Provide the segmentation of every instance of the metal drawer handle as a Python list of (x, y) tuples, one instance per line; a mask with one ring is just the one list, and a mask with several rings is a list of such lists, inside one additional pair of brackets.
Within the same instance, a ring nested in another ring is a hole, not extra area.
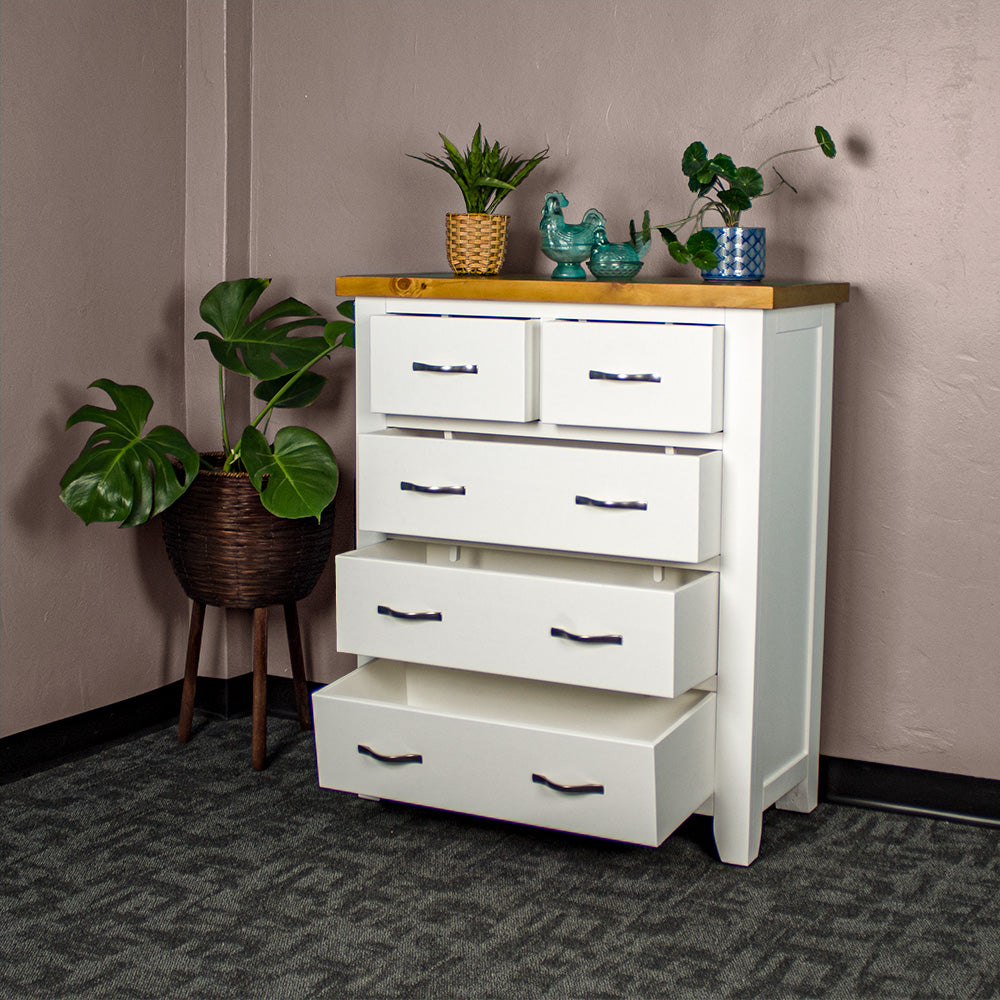
[(552, 781), (542, 774), (536, 773), (532, 773), (532, 780), (534, 783), (541, 784), (561, 793), (578, 795), (581, 794), (598, 794), (603, 795), (605, 790), (603, 784), (584, 784), (570, 785), (560, 784)]
[(552, 627), (550, 630), (550, 636), (562, 638), (582, 643), (608, 644), (623, 645), (623, 635), (608, 634), (600, 635), (584, 635), (573, 633), (558, 627)]
[(619, 373), (607, 372), (596, 370), (590, 370), (589, 377), (592, 380), (604, 380), (626, 382), (634, 382), (657, 383), (661, 383), (661, 375), (654, 373)]
[(435, 365), (418, 362), (412, 362), (412, 370), (416, 372), (424, 372), (454, 374), (478, 374), (478, 366), (474, 364), (460, 365)]
[(581, 495), (575, 496), (575, 504), (601, 508), (616, 509), (647, 510), (647, 503), (642, 501), (612, 501), (596, 499)]
[(427, 486), (415, 484), (411, 482), (403, 481), (400, 484), (400, 489), (404, 491), (410, 491), (427, 494), (441, 494), (466, 495), (466, 488), (463, 486)]
[(421, 621), (443, 621), (442, 613), (438, 611), (421, 611), (409, 612), (399, 611), (384, 605), (377, 605), (377, 614), (392, 617), (398, 619)]
[(359, 754), (368, 756), (380, 762), (388, 764), (407, 764), (412, 763), (421, 764), (423, 760), (422, 754), (411, 753), (396, 755), (384, 755), (377, 752), (368, 746), (359, 744), (356, 749)]

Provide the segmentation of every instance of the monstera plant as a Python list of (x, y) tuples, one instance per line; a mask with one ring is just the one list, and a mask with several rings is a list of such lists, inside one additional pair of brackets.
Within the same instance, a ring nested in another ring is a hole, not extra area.
[[(202, 299), (199, 315), (212, 329), (199, 332), (195, 339), (206, 341), (217, 366), (221, 423), (221, 452), (217, 459), (200, 455), (179, 429), (167, 425), (145, 429), (154, 402), (147, 389), (102, 378), (90, 384), (109, 395), (113, 409), (86, 404), (69, 416), (67, 428), (82, 423), (98, 424), (61, 480), (61, 500), (87, 523), (119, 521), (124, 527), (141, 524), (170, 507), (191, 487), (201, 469), (246, 472), (267, 511), (282, 519), (319, 518), (335, 497), (339, 473), (331, 447), (314, 431), (298, 426), (281, 427), (269, 442), (265, 434), (274, 409), (308, 406), (318, 398), (327, 379), (313, 369), (337, 347), (354, 347), (353, 304), (347, 301), (337, 307), (343, 319), (329, 322), (309, 306), (291, 297), (250, 317), (271, 279), (249, 278), (218, 283)], [(226, 371), (250, 379), (261, 409), (237, 437), (231, 433), (226, 416)], [(305, 328), (317, 328), (315, 335), (300, 335)]]

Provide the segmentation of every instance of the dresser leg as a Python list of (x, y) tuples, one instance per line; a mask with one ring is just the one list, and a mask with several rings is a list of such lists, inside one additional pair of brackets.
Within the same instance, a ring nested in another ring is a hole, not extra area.
[(284, 611), (295, 698), (301, 729), (306, 730), (311, 729), (311, 718), (309, 706), (309, 697), (304, 666), (304, 657), (296, 605), (294, 602), (284, 605)]
[(720, 860), (725, 863), (745, 867), (750, 865), (759, 854), (762, 830), (762, 816), (760, 811), (752, 808), (749, 814), (739, 815), (740, 809), (726, 810), (724, 801), (720, 810), (720, 798), (717, 793), (715, 800), (715, 813), (713, 823), (713, 833)]
[(252, 755), (252, 768), (259, 771), (265, 767), (267, 733), (266, 720), (267, 645), (268, 608), (254, 608), (253, 628)]
[(813, 811), (818, 803), (818, 767), (810, 767), (810, 774), (775, 802), (776, 809), (806, 813)]
[(178, 743), (186, 743), (190, 739), (192, 726), (195, 695), (205, 611), (205, 605), (197, 601), (192, 602), (185, 671), (182, 689), (182, 697), (178, 729)]

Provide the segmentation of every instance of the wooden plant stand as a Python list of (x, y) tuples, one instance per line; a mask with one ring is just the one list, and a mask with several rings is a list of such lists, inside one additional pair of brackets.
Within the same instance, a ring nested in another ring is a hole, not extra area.
[[(265, 767), (267, 734), (266, 705), (268, 626), (268, 607), (253, 607), (252, 747), (252, 768), (260, 772)], [(196, 686), (206, 605), (193, 598), (187, 649), (178, 732), (178, 743), (187, 743), (191, 736)], [(294, 601), (283, 605), (297, 711), (302, 730), (312, 729), (297, 606)]]

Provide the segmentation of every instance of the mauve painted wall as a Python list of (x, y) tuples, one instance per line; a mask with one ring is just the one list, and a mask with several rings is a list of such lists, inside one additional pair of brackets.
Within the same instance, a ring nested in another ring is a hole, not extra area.
[(147, 385), (158, 401), (152, 415), (159, 422), (183, 421), (182, 317), (184, 260), (184, 5), (123, 0), (4, 0), (0, 17), (2, 251), (0, 439), (0, 568), (2, 572), (0, 635), (0, 734), (5, 735), (148, 691), (175, 679), (183, 665), (185, 603), (165, 563), (157, 525), (130, 532), (110, 526), (85, 527), (58, 500), (58, 478), (90, 430), (63, 431), (67, 415), (84, 402), (106, 405), (106, 396), (84, 387), (100, 375)]
[[(808, 143), (817, 122), (830, 128), (842, 150), (835, 162), (813, 154), (788, 158), (781, 169), (802, 193), (783, 192), (754, 210), (747, 221), (768, 227), (769, 276), (851, 281), (852, 301), (839, 309), (823, 748), (826, 754), (1000, 778), (998, 559), (1000, 548), (998, 268), (989, 243), (1000, 219), (993, 188), (1000, 147), (994, 101), (1000, 89), (1000, 6), (971, 0), (887, 0), (873, 5), (846, 0), (754, 1), (706, 4), (637, 0), (613, 3), (557, 0), (344, 0), (291, 3), (261, 0), (255, 4), (252, 265), (331, 309), (333, 276), (340, 273), (444, 268), (443, 212), (462, 208), (451, 180), (403, 154), (438, 149), (438, 130), (465, 144), (476, 124), (522, 153), (550, 144), (553, 156), (507, 204), (514, 220), (510, 272), (550, 268), (537, 249), (537, 221), (544, 192), (558, 187), (570, 198), (569, 218), (596, 204), (612, 222), (612, 238), (624, 239), (628, 219), (648, 206), (660, 222), (681, 215), (689, 200), (678, 166), (682, 150), (694, 138), (752, 164), (779, 150)], [(340, 402), (320, 419), (335, 434), (351, 490), (350, 393), (345, 384)], [(312, 673), (325, 679), (341, 668), (328, 615), (312, 638), (321, 654)], [(678, 274), (662, 247), (651, 251), (645, 274)]]
[[(476, 124), (522, 153), (550, 144), (553, 156), (507, 204), (514, 217), (509, 272), (549, 267), (537, 250), (537, 220), (543, 193), (557, 186), (571, 199), (569, 217), (597, 204), (623, 239), (628, 218), (648, 206), (660, 222), (681, 213), (689, 200), (677, 164), (685, 144), (695, 137), (748, 163), (808, 140), (814, 123), (829, 126), (842, 150), (833, 163), (813, 153), (786, 160), (787, 176), (802, 193), (781, 192), (747, 218), (769, 228), (769, 276), (851, 281), (852, 301), (839, 309), (823, 751), (827, 754), (999, 778), (998, 608), (998, 267), (981, 249), (1000, 222), (992, 187), (1000, 143), (993, 107), (1000, 84), (1000, 7), (982, 2), (810, 0), (730, 3), (401, 0), (258, 0), (253, 5), (251, 266), (280, 290), (332, 310), (336, 273), (445, 268), (442, 213), (460, 207), (450, 180), (404, 155), (436, 149), (439, 129), (464, 144)], [(60, 427), (86, 380), (110, 372), (154, 388), (160, 420), (183, 420), (184, 382), (170, 338), (183, 336), (184, 212), (184, 3), (179, 0), (3, 0), (3, 139), (2, 460), (0, 734), (128, 697), (178, 676), (186, 609), (166, 571), (156, 532), (81, 527), (56, 501), (51, 476), (36, 468), (39, 451), (61, 468), (74, 450)], [(334, 439), (345, 472), (337, 545), (350, 547), (352, 361), (343, 355), (332, 362), (333, 390), (309, 419)], [(349, 666), (334, 653), (333, 576), (328, 573), (304, 615), (313, 678), (327, 680)], [(680, 273), (659, 247), (647, 258), (649, 275)], [(128, 296), (134, 282), (148, 289), (142, 301)]]

